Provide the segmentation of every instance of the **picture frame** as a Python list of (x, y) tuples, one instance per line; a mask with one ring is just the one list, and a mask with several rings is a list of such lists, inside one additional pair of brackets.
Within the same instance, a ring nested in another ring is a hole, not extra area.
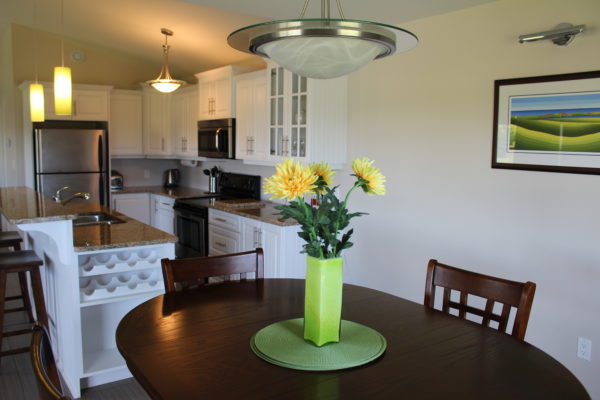
[(600, 174), (600, 71), (585, 72), (522, 78), (496, 80), (494, 87), (494, 115), (492, 157), (492, 168), (500, 168), (541, 171), (592, 174)]

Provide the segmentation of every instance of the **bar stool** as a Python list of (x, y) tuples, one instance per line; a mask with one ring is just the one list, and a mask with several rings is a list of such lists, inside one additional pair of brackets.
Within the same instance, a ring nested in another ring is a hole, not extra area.
[[(48, 322), (44, 300), (42, 283), (39, 268), (43, 263), (32, 250), (24, 250), (2, 253), (0, 253), (0, 327), (3, 327), (4, 317), (4, 308), (7, 273), (24, 273), (29, 272), (30, 274), (37, 317), (38, 321), (47, 327)], [(0, 340), (0, 357), (29, 351), (30, 347), (20, 348), (2, 352), (1, 350), (2, 344)], [(2, 332), (3, 337), (13, 336), (31, 333), (31, 328), (7, 332)]]
[[(12, 308), (4, 310), (5, 313), (24, 311), (27, 311), (30, 322), (34, 322), (27, 281), (25, 272), (19, 272), (18, 276), (21, 294), (16, 296), (9, 296), (5, 298), (5, 301), (23, 300), (23, 307)], [(20, 251), (21, 247), (22, 239), (18, 233), (14, 231), (8, 231), (4, 232), (0, 232), (0, 248), (12, 247), (14, 251)]]

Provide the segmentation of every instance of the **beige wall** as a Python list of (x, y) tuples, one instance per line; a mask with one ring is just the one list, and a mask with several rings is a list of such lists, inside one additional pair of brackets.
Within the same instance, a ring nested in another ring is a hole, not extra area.
[[(160, 73), (160, 65), (152, 63), (121, 53), (97, 46), (66, 38), (64, 42), (65, 58), (65, 65), (72, 68), (72, 77), (73, 83), (108, 85), (123, 89), (139, 89), (138, 83), (147, 80), (155, 78)], [(17, 85), (24, 81), (34, 79), (34, 57), (37, 52), (39, 81), (53, 81), (53, 67), (61, 64), (61, 38), (55, 35), (21, 26), (13, 23), (12, 27), (13, 49), (14, 81)], [(76, 49), (83, 51), (87, 58), (81, 63), (76, 63), (70, 59), (70, 52)], [(34, 39), (37, 34), (37, 45)], [(160, 51), (159, 46), (156, 51)]]
[(2, 159), (0, 161), (0, 185), (5, 186), (14, 185), (20, 183), (23, 175), (18, 160), (17, 152), (20, 150), (21, 136), (19, 133), (19, 121), (17, 117), (19, 112), (19, 108), (17, 104), (17, 94), (16, 89), (13, 83), (13, 70), (11, 62), (12, 58), (12, 34), (9, 23), (1, 20), (0, 27), (0, 155)]
[[(378, 198), (356, 195), (351, 200), (351, 209), (372, 214), (355, 220), (355, 246), (347, 252), (346, 281), (380, 289), (422, 303), (427, 260), (431, 259), (515, 280), (536, 282), (538, 286), (526, 340), (554, 356), (578, 376), (593, 397), (600, 399), (600, 289), (600, 265), (599, 224), (600, 183), (599, 176), (490, 169), (491, 156), (494, 80), (499, 79), (593, 70), (600, 70), (600, 32), (598, 28), (600, 2), (596, 0), (559, 1), (555, 0), (502, 0), (470, 9), (416, 21), (402, 26), (415, 32), (420, 38), (419, 46), (410, 52), (375, 62), (350, 77), (349, 157), (372, 157), (388, 178), (388, 195)], [(525, 44), (517, 43), (517, 35), (550, 29), (561, 22), (588, 25), (589, 30), (564, 48), (547, 41)], [(592, 362), (576, 358), (577, 336), (586, 337), (594, 341)]]

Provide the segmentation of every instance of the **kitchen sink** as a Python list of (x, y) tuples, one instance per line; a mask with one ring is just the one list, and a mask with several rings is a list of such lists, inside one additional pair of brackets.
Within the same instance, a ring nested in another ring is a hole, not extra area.
[(121, 223), (125, 223), (126, 221), (109, 214), (101, 212), (91, 213), (79, 214), (73, 221), (73, 226), (103, 225), (116, 224)]

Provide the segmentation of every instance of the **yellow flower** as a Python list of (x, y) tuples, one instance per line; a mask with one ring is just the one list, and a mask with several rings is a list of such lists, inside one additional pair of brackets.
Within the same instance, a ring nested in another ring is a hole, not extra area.
[(278, 198), (286, 198), (289, 200), (293, 200), (299, 197), (303, 197), (305, 194), (313, 192), (318, 177), (312, 173), (310, 168), (304, 166), (299, 162), (294, 163), (293, 159), (286, 159), (285, 161), (277, 165), (275, 174), (265, 180), (263, 185), (265, 193), (272, 194), (271, 199)]
[(374, 161), (367, 158), (362, 158), (358, 159), (354, 159), (352, 163), (352, 168), (356, 176), (367, 182), (362, 187), (365, 193), (369, 194), (382, 195), (386, 193), (385, 183), (386, 179), (380, 172), (378, 168), (372, 166)]
[(317, 177), (315, 192), (322, 193), (326, 190), (323, 189), (331, 186), (333, 182), (333, 176), (335, 173), (331, 168), (328, 163), (314, 163), (309, 166), (312, 173), (316, 175)]

